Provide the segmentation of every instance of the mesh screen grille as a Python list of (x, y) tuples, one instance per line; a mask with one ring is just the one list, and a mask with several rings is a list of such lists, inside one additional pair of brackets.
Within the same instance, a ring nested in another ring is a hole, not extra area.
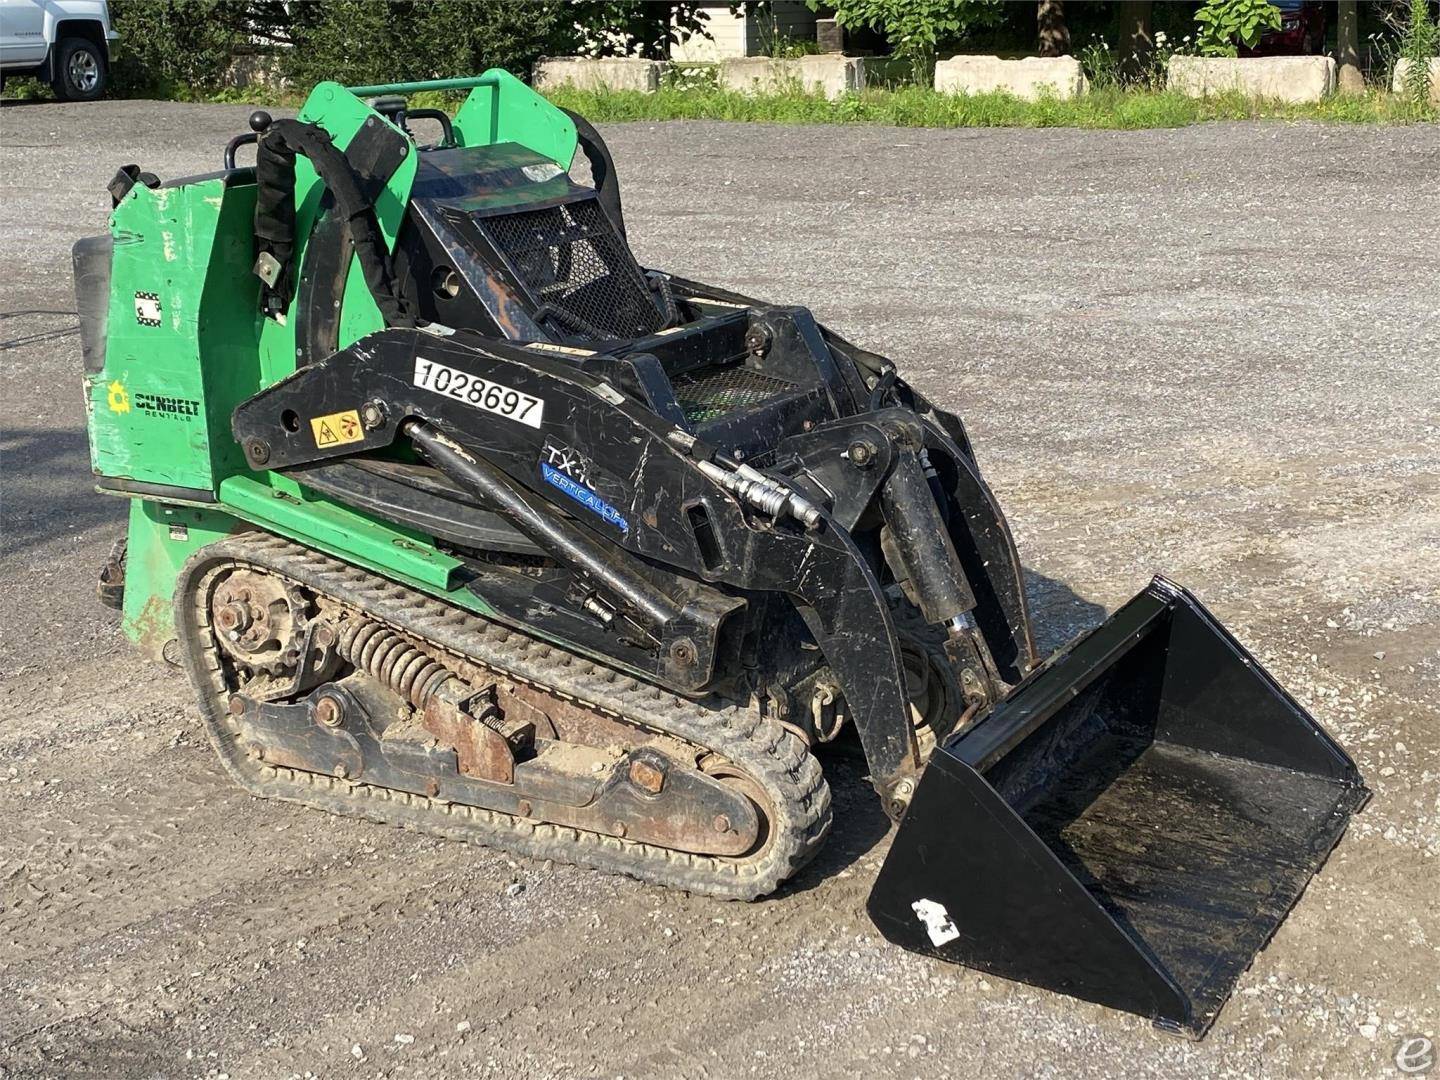
[(740, 366), (708, 368), (676, 375), (671, 381), (678, 402), (688, 421), (693, 424), (704, 423), (737, 409), (756, 405), (793, 388), (796, 384), (776, 377), (755, 372)]
[(562, 205), (486, 218), (483, 225), (533, 295), (554, 313), (553, 319), (569, 336), (630, 338), (653, 333), (663, 325), (664, 317), (654, 303), (638, 264), (612, 228), (596, 200), (587, 199)]

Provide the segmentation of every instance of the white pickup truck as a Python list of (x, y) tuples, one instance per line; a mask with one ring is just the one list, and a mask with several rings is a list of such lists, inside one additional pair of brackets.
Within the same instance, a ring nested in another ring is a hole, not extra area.
[(0, 83), (11, 76), (33, 76), (51, 84), (58, 98), (69, 101), (87, 101), (100, 97), (107, 83), (112, 42), (120, 36), (111, 28), (108, 4), (97, 0), (0, 0)]

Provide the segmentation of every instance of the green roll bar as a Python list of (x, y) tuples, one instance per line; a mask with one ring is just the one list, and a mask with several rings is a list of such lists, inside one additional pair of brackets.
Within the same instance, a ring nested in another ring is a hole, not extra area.
[(469, 77), (345, 87), (350, 92), (358, 97), (371, 96), (390, 93), (403, 94), (431, 91), (469, 90), (483, 86), (498, 86), (499, 78), (493, 71), (481, 75)]

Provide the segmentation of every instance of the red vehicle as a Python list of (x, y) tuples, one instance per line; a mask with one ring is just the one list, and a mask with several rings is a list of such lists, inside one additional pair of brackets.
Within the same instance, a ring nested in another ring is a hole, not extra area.
[(1276, 6), (1281, 10), (1281, 29), (1264, 31), (1254, 49), (1241, 48), (1241, 55), (1260, 56), (1310, 55), (1324, 52), (1327, 24), (1326, 4), (1307, 0), (1277, 0)]

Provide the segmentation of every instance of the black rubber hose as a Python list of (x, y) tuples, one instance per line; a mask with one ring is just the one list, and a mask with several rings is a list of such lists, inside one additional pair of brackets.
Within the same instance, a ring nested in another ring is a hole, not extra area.
[(270, 288), (283, 311), (293, 294), (295, 231), (295, 160), (298, 153), (308, 158), (333, 199), (335, 210), (346, 220), (366, 284), (387, 326), (413, 326), (414, 322), (398, 295), (387, 250), (370, 200), (366, 198), (350, 162), (333, 143), (329, 133), (317, 125), (288, 119), (275, 120), (258, 140), (256, 166), (257, 194), (254, 222), (257, 252), (270, 254), (281, 266), (280, 276)]

